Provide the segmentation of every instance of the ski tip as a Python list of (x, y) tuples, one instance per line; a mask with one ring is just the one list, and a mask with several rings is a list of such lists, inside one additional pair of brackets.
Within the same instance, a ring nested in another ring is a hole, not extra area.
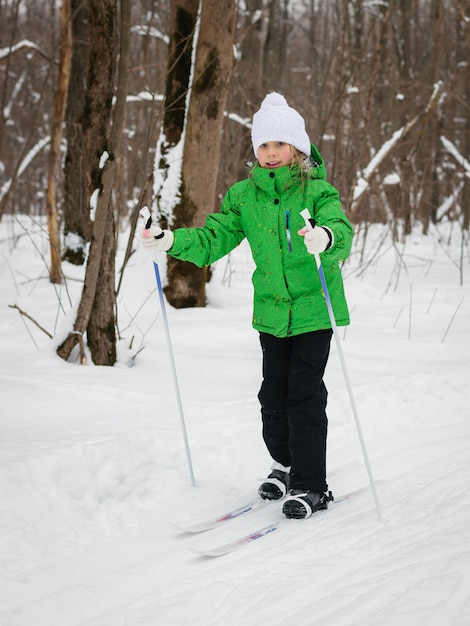
[(179, 524), (176, 522), (169, 522), (170, 526), (174, 529), (181, 533), (188, 534), (196, 534), (200, 533), (205, 532), (214, 528), (213, 525), (202, 524), (190, 525), (187, 526), (183, 524)]

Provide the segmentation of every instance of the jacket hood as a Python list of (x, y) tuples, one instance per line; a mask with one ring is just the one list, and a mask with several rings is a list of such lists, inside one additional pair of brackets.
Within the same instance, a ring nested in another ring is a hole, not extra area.
[(311, 178), (326, 180), (326, 169), (324, 161), (322, 156), (317, 147), (313, 144), (311, 144), (311, 149), (309, 159), (311, 167)]

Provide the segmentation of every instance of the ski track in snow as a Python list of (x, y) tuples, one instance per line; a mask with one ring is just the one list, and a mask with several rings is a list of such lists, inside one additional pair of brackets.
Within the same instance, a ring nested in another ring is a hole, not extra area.
[[(468, 367), (470, 287), (458, 285), (458, 271), (435, 239), (410, 236), (399, 277), (393, 249), (379, 257), (361, 277), (354, 275), (354, 258), (346, 268), (346, 289), (353, 314), (351, 327), (340, 332), (385, 520), (378, 520), (337, 355), (333, 345), (326, 380), (329, 391), (329, 483), (335, 495), (361, 490), (317, 518), (286, 523), (277, 532), (216, 560), (196, 556), (192, 548), (217, 545), (268, 524), (274, 516), (271, 506), (198, 536), (181, 533), (170, 522), (197, 522), (250, 500), (270, 464), (262, 444), (256, 396), (261, 371), (257, 334), (250, 330), (251, 305), (250, 258), (244, 245), (231, 258), (230, 286), (222, 284), (227, 266), (220, 263), (209, 286), (210, 307), (200, 310), (168, 311), (197, 484), (194, 490), (189, 481), (165, 344), (148, 256), (139, 253), (129, 269), (120, 324), (127, 326), (115, 368), (78, 367), (58, 360), (45, 336), (31, 329), (40, 350), (36, 350), (17, 312), (10, 309), (0, 317), (3, 356), (0, 367), (2, 441), (0, 445), (0, 626), (193, 626), (282, 624), (344, 626), (470, 626), (470, 439)], [(36, 281), (44, 272), (42, 261), (24, 237), (15, 249), (2, 257), (0, 291), (2, 310), (15, 301), (50, 329), (58, 304), (46, 280)], [(127, 347), (132, 336), (146, 345), (132, 368), (126, 366), (135, 352)], [(6, 247), (8, 228), (1, 222), (0, 245)], [(462, 306), (448, 330), (449, 322), (463, 296)], [(378, 228), (369, 248), (383, 236)], [(75, 299), (79, 287), (68, 284)]]

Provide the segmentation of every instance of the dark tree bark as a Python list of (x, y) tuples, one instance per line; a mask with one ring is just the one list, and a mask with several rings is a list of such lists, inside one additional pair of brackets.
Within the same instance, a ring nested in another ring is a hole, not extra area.
[(64, 231), (63, 259), (75, 265), (82, 265), (86, 258), (86, 244), (90, 239), (91, 229), (85, 172), (86, 164), (83, 157), (84, 143), (83, 129), (81, 123), (85, 104), (87, 84), (85, 79), (88, 73), (88, 66), (90, 39), (89, 26), (89, 0), (72, 0), (72, 33), (73, 41), (71, 74), (70, 78), (66, 114), (66, 129), (67, 151), (64, 167), (64, 205), (63, 209)]
[(90, 319), (87, 330), (88, 342), (93, 361), (96, 365), (113, 365), (116, 360), (116, 331), (115, 308), (116, 304), (115, 291), (115, 266), (116, 238), (112, 194), (117, 174), (117, 170), (121, 154), (122, 136), (125, 125), (128, 76), (131, 0), (120, 0), (120, 40), (117, 94), (109, 143), (110, 151), (109, 160), (105, 164), (102, 181), (102, 192), (98, 199), (97, 215), (103, 213), (106, 222), (104, 232), (99, 271), (95, 295)]

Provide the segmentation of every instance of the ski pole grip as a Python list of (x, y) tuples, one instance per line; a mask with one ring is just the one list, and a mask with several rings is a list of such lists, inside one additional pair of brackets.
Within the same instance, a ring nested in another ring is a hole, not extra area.
[[(312, 218), (308, 208), (304, 208), (299, 214), (304, 218), (305, 222), (306, 228), (310, 231), (314, 229), (316, 225), (316, 221)], [(321, 262), (320, 257), (318, 253), (314, 254), (316, 264), (320, 272), (321, 266)]]
[(306, 227), (309, 230), (313, 230), (313, 229), (316, 225), (316, 221), (312, 218), (308, 208), (304, 208), (300, 213), (300, 214), (304, 219)]
[(144, 218), (145, 222), (145, 230), (148, 230), (152, 224), (152, 218), (149, 210), (147, 206), (144, 206), (140, 211), (140, 215)]
[[(151, 237), (150, 227), (152, 226), (152, 218), (149, 210), (147, 205), (140, 210), (140, 214), (145, 220), (145, 230), (143, 231), (143, 235), (146, 239)], [(158, 239), (164, 238), (165, 234), (163, 230), (159, 228), (159, 234), (155, 234), (153, 238)]]

